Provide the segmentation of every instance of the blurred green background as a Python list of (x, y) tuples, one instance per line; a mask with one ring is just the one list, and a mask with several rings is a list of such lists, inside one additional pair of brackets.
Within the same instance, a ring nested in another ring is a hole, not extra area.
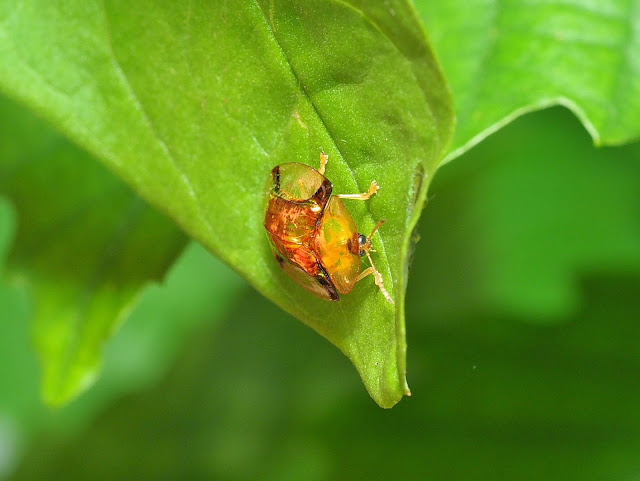
[[(413, 394), (391, 410), (382, 410), (369, 398), (350, 362), (326, 341), (258, 295), (226, 267), (194, 244), (187, 249), (163, 286), (149, 288), (129, 320), (107, 347), (105, 373), (93, 389), (60, 411), (42, 408), (38, 396), (38, 365), (28, 343), (29, 304), (19, 287), (0, 284), (0, 479), (31, 480), (195, 479), (254, 480), (536, 479), (629, 480), (640, 478), (640, 144), (595, 150), (585, 130), (567, 110), (556, 108), (522, 117), (441, 170), (434, 181), (421, 222), (407, 296), (408, 380)], [(16, 222), (9, 203), (0, 201), (0, 260), (5, 257)]]

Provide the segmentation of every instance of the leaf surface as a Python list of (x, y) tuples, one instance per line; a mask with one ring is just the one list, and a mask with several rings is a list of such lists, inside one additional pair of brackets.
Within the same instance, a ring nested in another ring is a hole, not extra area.
[[(290, 1), (157, 3), (148, 1), (132, 7), (127, 1), (31, 1), (0, 10), (0, 87), (35, 108), (126, 180), (138, 193), (177, 222), (189, 234), (236, 269), (262, 293), (337, 345), (355, 364), (370, 394), (381, 406), (392, 407), (408, 389), (405, 382), (404, 295), (411, 235), (426, 196), (426, 189), (452, 135), (452, 111), (450, 95), (412, 8), (402, 0), (373, 5), (356, 1)], [(277, 164), (294, 161), (316, 166), (321, 149), (329, 155), (327, 174), (337, 193), (364, 192), (374, 178), (382, 189), (369, 203), (349, 202), (358, 229), (367, 234), (379, 218), (388, 220), (374, 240), (375, 262), (396, 302), (388, 305), (369, 277), (336, 304), (313, 298), (284, 275), (271, 255), (263, 228), (263, 189), (270, 170)]]
[(549, 1), (545, 0), (515, 1), (481, 0), (436, 2), (425, 0), (416, 0), (416, 5), (425, 23), (454, 95), (457, 115), (457, 129), (446, 161), (458, 156), (493, 132), (523, 113), (557, 104), (564, 105), (574, 112), (586, 127), (596, 144), (619, 144), (640, 137), (640, 0)]

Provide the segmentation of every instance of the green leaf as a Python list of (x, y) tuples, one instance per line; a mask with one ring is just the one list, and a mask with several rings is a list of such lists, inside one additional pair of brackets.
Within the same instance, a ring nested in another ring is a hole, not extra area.
[(458, 156), (493, 132), (523, 113), (557, 104), (564, 105), (574, 112), (586, 127), (596, 144), (620, 144), (640, 136), (640, 8), (639, 0), (598, 0), (587, 2), (553, 2), (537, 0), (527, 2), (479, 1), (454, 0), (443, 2), (416, 0), (416, 5), (427, 27), (456, 99), (457, 129), (446, 161)]
[[(143, 290), (138, 301), (124, 324), (105, 345), (103, 367), (95, 385), (87, 392), (67, 405), (55, 410), (43, 406), (39, 392), (40, 377), (36, 356), (29, 342), (28, 303), (23, 289), (0, 282), (0, 304), (2, 311), (0, 326), (0, 351), (2, 358), (0, 365), (0, 438), (3, 442), (3, 456), (0, 465), (0, 479), (4, 480), (16, 459), (39, 437), (65, 436), (79, 431), (94, 423), (98, 415), (121, 398), (145, 389), (163, 377), (187, 345), (202, 337), (201, 331), (206, 328), (208, 339), (212, 329), (230, 316), (229, 307), (237, 301), (238, 295), (246, 285), (239, 276), (196, 243), (191, 242), (164, 278), (162, 284), (154, 284)], [(15, 218), (8, 202), (0, 196), (0, 263), (8, 251)]]
[[(450, 95), (412, 8), (403, 0), (374, 5), (355, 1), (279, 1), (196, 3), (187, 5), (177, 2), (141, 2), (134, 8), (125, 1), (32, 1), (0, 10), (0, 87), (33, 107), (113, 169), (151, 203), (174, 219), (183, 229), (247, 278), (260, 292), (329, 339), (349, 357), (359, 371), (370, 394), (381, 406), (392, 407), (406, 391), (405, 379), (404, 298), (411, 233), (420, 213), (430, 180), (445, 151), (452, 132), (452, 111)], [(327, 175), (338, 193), (364, 192), (373, 178), (381, 185), (380, 191), (368, 204), (351, 201), (349, 205), (359, 230), (367, 233), (380, 218), (388, 220), (372, 243), (377, 251), (374, 259), (397, 304), (389, 305), (369, 278), (336, 304), (314, 298), (284, 275), (271, 255), (263, 227), (263, 189), (271, 168), (280, 163), (294, 161), (316, 166), (321, 148), (330, 155)]]
[(120, 181), (85, 153), (72, 145), (22, 108), (0, 98), (0, 195), (6, 196), (15, 207), (18, 227), (7, 268), (12, 278), (26, 287), (33, 304), (32, 333), (43, 367), (42, 392), (47, 404), (56, 405), (66, 402), (93, 382), (99, 369), (102, 345), (123, 319), (143, 286), (150, 281), (160, 279), (185, 245), (186, 237), (170, 222), (148, 206)]

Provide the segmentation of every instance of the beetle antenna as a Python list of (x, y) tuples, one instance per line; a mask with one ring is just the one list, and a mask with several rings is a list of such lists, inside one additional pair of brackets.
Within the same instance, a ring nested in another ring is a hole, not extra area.
[(370, 240), (375, 233), (375, 232), (387, 221), (383, 219), (379, 221), (378, 222), (373, 229), (368, 237)]

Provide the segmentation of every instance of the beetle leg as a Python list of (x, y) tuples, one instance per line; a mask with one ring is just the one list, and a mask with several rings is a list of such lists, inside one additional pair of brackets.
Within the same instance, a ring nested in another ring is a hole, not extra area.
[(370, 275), (373, 275), (375, 284), (380, 290), (386, 299), (389, 303), (394, 304), (393, 300), (385, 288), (384, 288), (382, 275), (377, 270), (374, 265), (370, 255), (368, 251), (366, 251), (367, 258), (371, 264), (371, 266), (360, 273), (355, 282), (357, 282)]
[(356, 279), (356, 282), (358, 282), (363, 279), (369, 275), (373, 274), (374, 270), (371, 266), (360, 273)]
[(337, 194), (337, 198), (338, 197), (342, 199), (361, 200), (368, 200), (371, 196), (375, 194), (379, 188), (379, 186), (375, 180), (371, 182), (368, 192), (359, 194)]
[(321, 151), (320, 156), (320, 165), (318, 169), (318, 172), (322, 175), (324, 175), (326, 165), (328, 161), (328, 155)]

